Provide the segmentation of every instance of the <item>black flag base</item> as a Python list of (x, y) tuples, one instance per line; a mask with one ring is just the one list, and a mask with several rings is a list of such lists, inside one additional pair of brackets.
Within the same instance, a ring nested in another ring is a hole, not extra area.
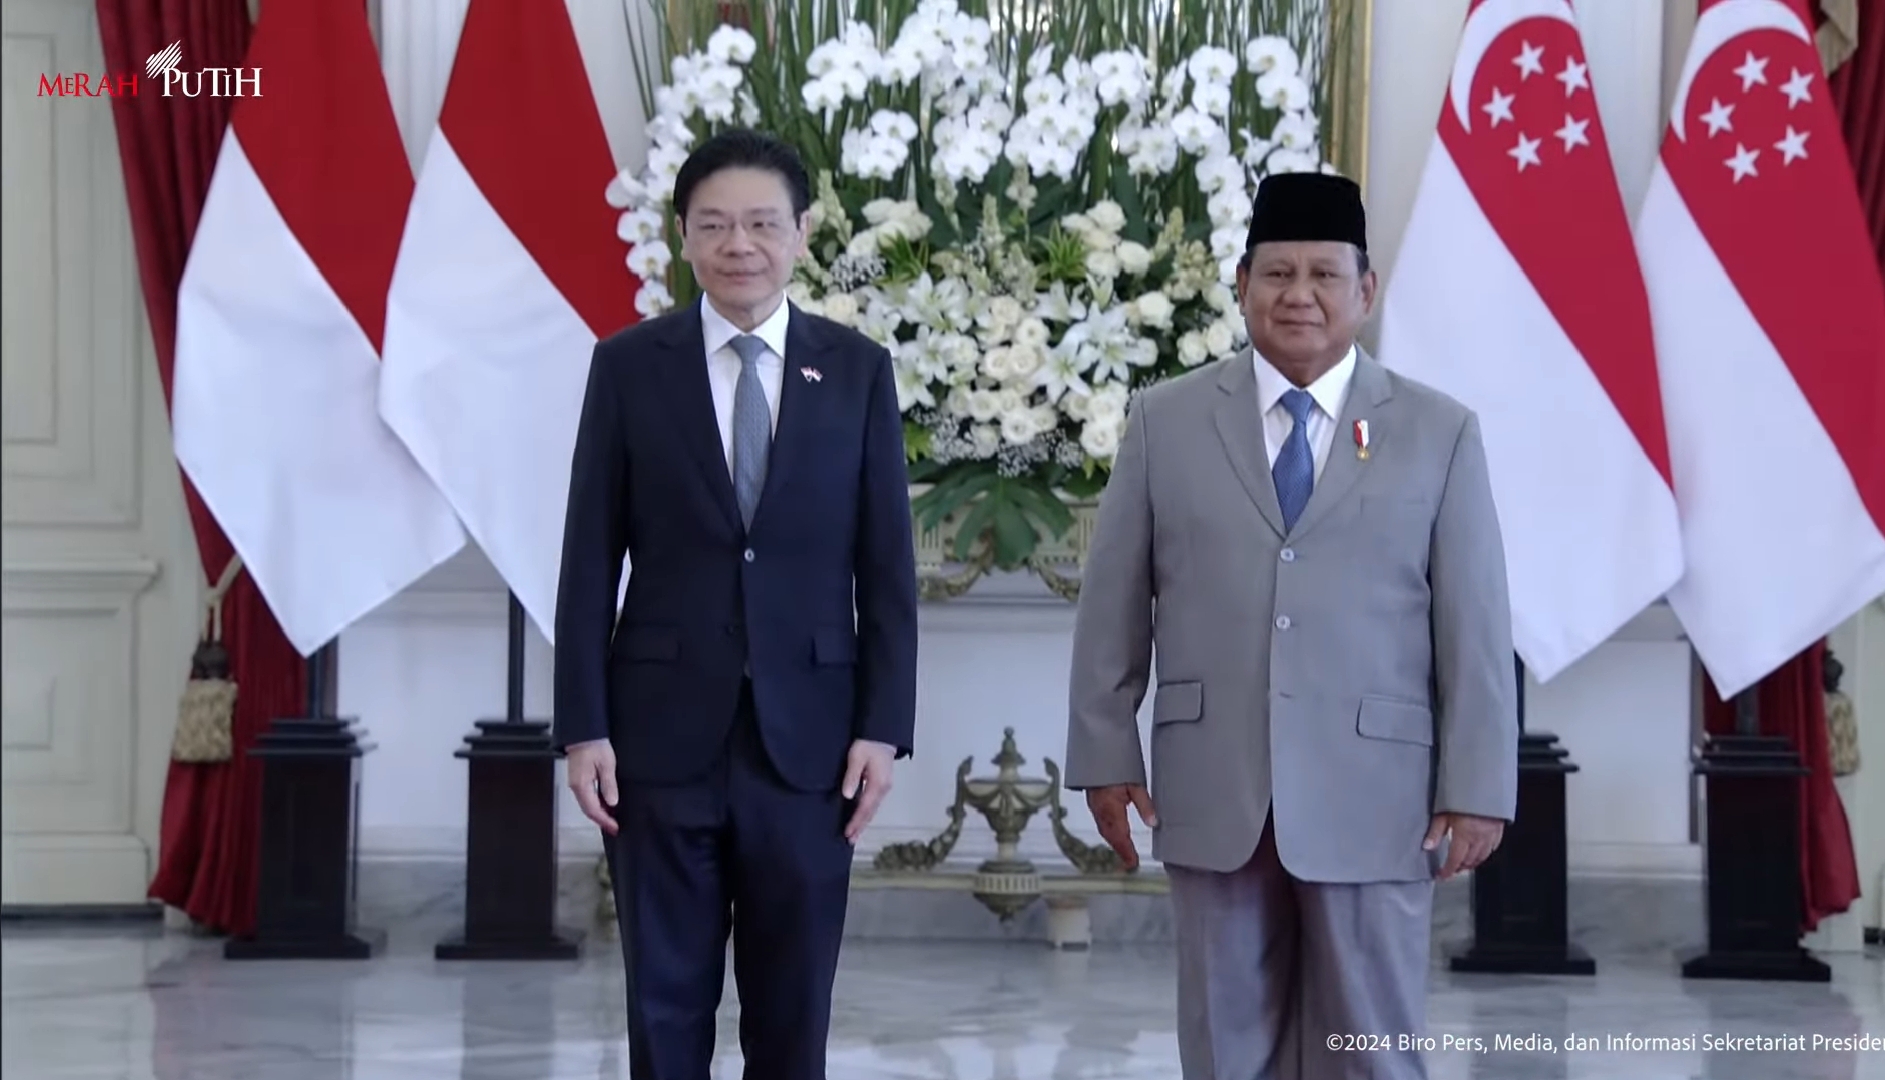
[(1551, 733), (1525, 732), (1519, 737), (1517, 810), (1499, 849), (1472, 874), (1474, 937), (1471, 947), (1449, 961), (1454, 972), (1513, 974), (1594, 975), (1597, 965), (1584, 950), (1568, 939), (1568, 864), (1566, 776), (1579, 770)]
[(1808, 772), (1787, 738), (1741, 734), (1709, 737), (1694, 771), (1706, 781), (1705, 871), (1708, 930), (1708, 948), (1681, 965), (1686, 978), (1808, 982), (1830, 982), (1830, 967), (1799, 945), (1802, 921), (1799, 836), (1800, 780)]
[(580, 955), (580, 934), (555, 927), (558, 890), (556, 749), (546, 722), (521, 720), (483, 720), (456, 755), (470, 764), (465, 900), (466, 914), (464, 932), (437, 944), (434, 956), (440, 960), (568, 960)]
[(255, 930), (253, 936), (226, 941), (223, 955), (229, 960), (368, 959), (384, 945), (384, 933), (354, 926), (356, 871), (355, 830), (357, 822), (361, 758), (373, 748), (361, 742), (351, 721), (336, 717), (277, 719), (249, 753), (262, 762), (263, 780)]

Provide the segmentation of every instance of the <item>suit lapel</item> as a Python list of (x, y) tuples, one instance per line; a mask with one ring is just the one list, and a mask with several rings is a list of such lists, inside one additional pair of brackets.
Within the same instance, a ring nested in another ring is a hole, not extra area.
[(719, 430), (706, 361), (702, 325), (698, 303), (675, 321), (667, 340), (670, 347), (664, 364), (666, 381), (676, 403), (674, 417), (679, 434), (702, 471), (712, 497), (737, 532), (741, 526), (737, 502)]
[(779, 501), (779, 493), (803, 465), (806, 441), (820, 425), (821, 407), (836, 391), (824, 388), (823, 378), (815, 383), (802, 372), (808, 368), (822, 373), (820, 358), (823, 343), (808, 316), (794, 307), (787, 325), (785, 363), (780, 389), (779, 420), (767, 460), (767, 473), (753, 523), (755, 532), (767, 514), (767, 507)]
[(1282, 512), (1270, 471), (1251, 353), (1246, 350), (1226, 365), (1217, 385), (1223, 394), (1214, 412), (1215, 425), (1237, 476), (1262, 514), (1279, 536), (1285, 535)]
[(1355, 422), (1364, 420), (1369, 422), (1369, 448), (1371, 455), (1378, 451), (1383, 440), (1393, 436), (1379, 421), (1381, 407), (1392, 397), (1386, 370), (1358, 347), (1355, 369), (1346, 403), (1330, 444), (1328, 459), (1291, 537), (1299, 537), (1308, 533), (1344, 499), (1370, 464), (1359, 457), (1354, 440)]

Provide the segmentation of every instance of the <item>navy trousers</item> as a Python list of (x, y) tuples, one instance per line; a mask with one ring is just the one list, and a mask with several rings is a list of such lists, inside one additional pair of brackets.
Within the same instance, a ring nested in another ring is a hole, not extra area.
[(732, 942), (745, 1080), (824, 1080), (831, 999), (847, 906), (853, 848), (842, 835), (852, 804), (837, 790), (809, 794), (786, 785), (773, 767), (758, 735), (750, 684), (743, 691), (728, 747), (704, 779), (677, 786), (622, 785), (614, 813), (620, 827), (609, 848), (625, 968), (632, 1080), (709, 1080), (729, 936)]

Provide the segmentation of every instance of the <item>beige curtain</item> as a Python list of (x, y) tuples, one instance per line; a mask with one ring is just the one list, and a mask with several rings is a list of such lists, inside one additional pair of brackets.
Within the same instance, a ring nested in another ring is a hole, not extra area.
[(1847, 60), (1856, 49), (1858, 38), (1859, 0), (1819, 0), (1818, 6), (1825, 19), (1817, 34), (1817, 43), (1825, 71), (1829, 74)]

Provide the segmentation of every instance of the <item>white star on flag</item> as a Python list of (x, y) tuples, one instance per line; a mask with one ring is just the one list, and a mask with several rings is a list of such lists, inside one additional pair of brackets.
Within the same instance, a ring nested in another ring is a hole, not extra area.
[(1750, 149), (1741, 144), (1737, 144), (1737, 152), (1724, 162), (1733, 171), (1735, 183), (1749, 176), (1758, 176), (1756, 162), (1760, 151)]
[(1711, 136), (1726, 130), (1732, 131), (1731, 117), (1735, 106), (1723, 104), (1719, 99), (1714, 99), (1709, 110), (1699, 118), (1707, 125)]
[(1577, 61), (1575, 57), (1567, 57), (1564, 69), (1555, 78), (1565, 86), (1566, 98), (1571, 97), (1577, 90), (1589, 88), (1586, 64)]
[(1788, 97), (1789, 109), (1812, 100), (1810, 87), (1811, 81), (1810, 75), (1795, 68), (1790, 77), (1781, 87), (1782, 92)]
[(1764, 58), (1757, 59), (1751, 51), (1746, 54), (1743, 64), (1735, 70), (1735, 74), (1741, 78), (1743, 91), (1749, 90), (1756, 82), (1765, 85), (1767, 81), (1765, 71), (1768, 61)]
[(1535, 46), (1528, 41), (1522, 44), (1520, 53), (1514, 61), (1515, 65), (1519, 68), (1521, 81), (1533, 74), (1543, 74), (1542, 54), (1544, 49), (1540, 46)]
[(1783, 164), (1790, 164), (1796, 160), (1807, 156), (1805, 145), (1809, 133), (1797, 131), (1789, 124), (1785, 137), (1774, 144), (1776, 149), (1780, 150), (1783, 155)]
[(1586, 146), (1590, 145), (1586, 130), (1591, 122), (1587, 119), (1577, 121), (1568, 112), (1565, 116), (1564, 125), (1554, 133), (1564, 144), (1564, 149), (1568, 153), (1576, 146)]

